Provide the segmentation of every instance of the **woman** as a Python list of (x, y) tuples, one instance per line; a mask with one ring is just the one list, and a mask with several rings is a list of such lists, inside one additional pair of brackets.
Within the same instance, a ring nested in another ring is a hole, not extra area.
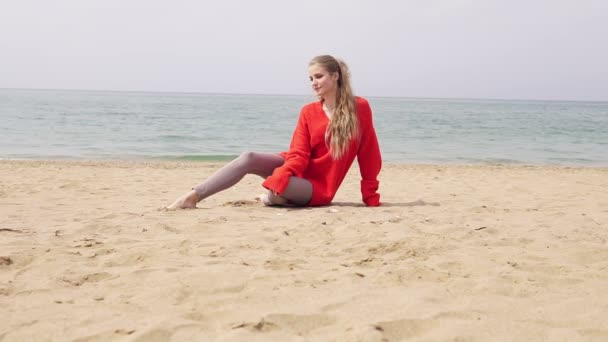
[(247, 174), (255, 174), (266, 179), (262, 184), (269, 192), (261, 197), (264, 205), (281, 205), (318, 206), (330, 204), (356, 156), (362, 177), (361, 184), (362, 200), (368, 206), (380, 206), (380, 196), (377, 192), (379, 184), (377, 177), (381, 168), (381, 156), (375, 131), (373, 125), (371, 108), (365, 99), (354, 96), (350, 85), (350, 77), (347, 66), (342, 62), (329, 55), (322, 55), (311, 59), (308, 71), (313, 90), (320, 100), (306, 105), (302, 108), (289, 150), (280, 154), (268, 153), (246, 152), (219, 170), (209, 178), (179, 198), (166, 209), (178, 209), (195, 208), (198, 202), (218, 192), (233, 186)]

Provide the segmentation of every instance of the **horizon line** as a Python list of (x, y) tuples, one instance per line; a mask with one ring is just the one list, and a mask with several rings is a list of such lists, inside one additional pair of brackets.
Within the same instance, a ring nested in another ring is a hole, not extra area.
[[(308, 96), (305, 94), (288, 94), (266, 93), (241, 93), (237, 92), (233, 93), (221, 92), (184, 91), (171, 91), (149, 90), (123, 90), (101, 89), (84, 89), (62, 88), (22, 88), (0, 87), (0, 90), (14, 90), (37, 91), (52, 91), (81, 92), (95, 92), (138, 93), (153, 93), (157, 94), (161, 93), (170, 94), (188, 94), (211, 95), (236, 95), (259, 96)], [(458, 100), (497, 101), (527, 101), (550, 102), (576, 102), (599, 103), (608, 103), (608, 100), (583, 100), (561, 99), (545, 99), (531, 98), (527, 99), (507, 98), (487, 98), (465, 97), (443, 97), (421, 96), (408, 96), (374, 95), (365, 95), (365, 97), (370, 98), (402, 99), (425, 100)], [(310, 94), (311, 97), (315, 97), (314, 94)]]

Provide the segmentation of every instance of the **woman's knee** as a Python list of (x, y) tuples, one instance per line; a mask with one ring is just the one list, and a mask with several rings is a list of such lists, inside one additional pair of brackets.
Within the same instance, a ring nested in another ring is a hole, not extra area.
[(309, 203), (312, 198), (313, 190), (313, 186), (311, 182), (305, 179), (300, 178), (292, 176), (290, 179), (289, 183), (282, 196), (291, 202), (298, 205), (305, 205)]
[(256, 152), (247, 151), (241, 153), (237, 160), (239, 167), (240, 168), (247, 173), (251, 173), (256, 171), (260, 166), (263, 162), (263, 158), (261, 158), (260, 153)]
[(257, 156), (257, 152), (246, 151), (242, 152), (238, 158), (238, 159), (241, 164), (249, 166), (255, 164), (255, 163)]
[(275, 168), (281, 166), (284, 162), (284, 158), (277, 154), (260, 152), (252, 152), (248, 151), (242, 153), (235, 161), (239, 168), (243, 170), (244, 172), (258, 175), (264, 177), (270, 176)]

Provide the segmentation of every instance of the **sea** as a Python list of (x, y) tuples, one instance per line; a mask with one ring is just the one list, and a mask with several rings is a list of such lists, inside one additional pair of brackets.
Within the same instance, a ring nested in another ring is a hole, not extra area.
[[(267, 95), (51, 90), (0, 89), (0, 160), (50, 159), (87, 160), (159, 160), (226, 161), (234, 158), (244, 151), (281, 152), (288, 148), (301, 106), (317, 99), (312, 95)], [(366, 97), (371, 104), (374, 122), (384, 161), (388, 163), (413, 164), (515, 164), (519, 165), (608, 166), (608, 102), (583, 102), (553, 101)]]

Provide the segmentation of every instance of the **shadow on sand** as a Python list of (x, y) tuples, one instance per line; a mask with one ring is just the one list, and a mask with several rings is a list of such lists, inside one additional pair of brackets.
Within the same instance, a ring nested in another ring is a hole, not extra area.
[[(381, 202), (381, 206), (378, 208), (397, 207), (403, 207), (426, 206), (433, 206), (437, 207), (441, 204), (437, 202), (429, 202), (422, 200), (418, 200), (411, 202)], [(332, 202), (329, 206), (313, 207), (299, 207), (295, 206), (291, 207), (287, 207), (289, 211), (294, 210), (313, 210), (316, 208), (342, 207), (366, 207), (364, 203), (358, 202)], [(282, 207), (278, 206), (276, 208), (287, 208), (284, 206)]]
[[(381, 201), (381, 207), (403, 207), (424, 206), (440, 206), (440, 203), (436, 202), (429, 202), (421, 200), (410, 202), (387, 202)], [(331, 206), (344, 207), (365, 207), (365, 204), (358, 202), (332, 202)]]

